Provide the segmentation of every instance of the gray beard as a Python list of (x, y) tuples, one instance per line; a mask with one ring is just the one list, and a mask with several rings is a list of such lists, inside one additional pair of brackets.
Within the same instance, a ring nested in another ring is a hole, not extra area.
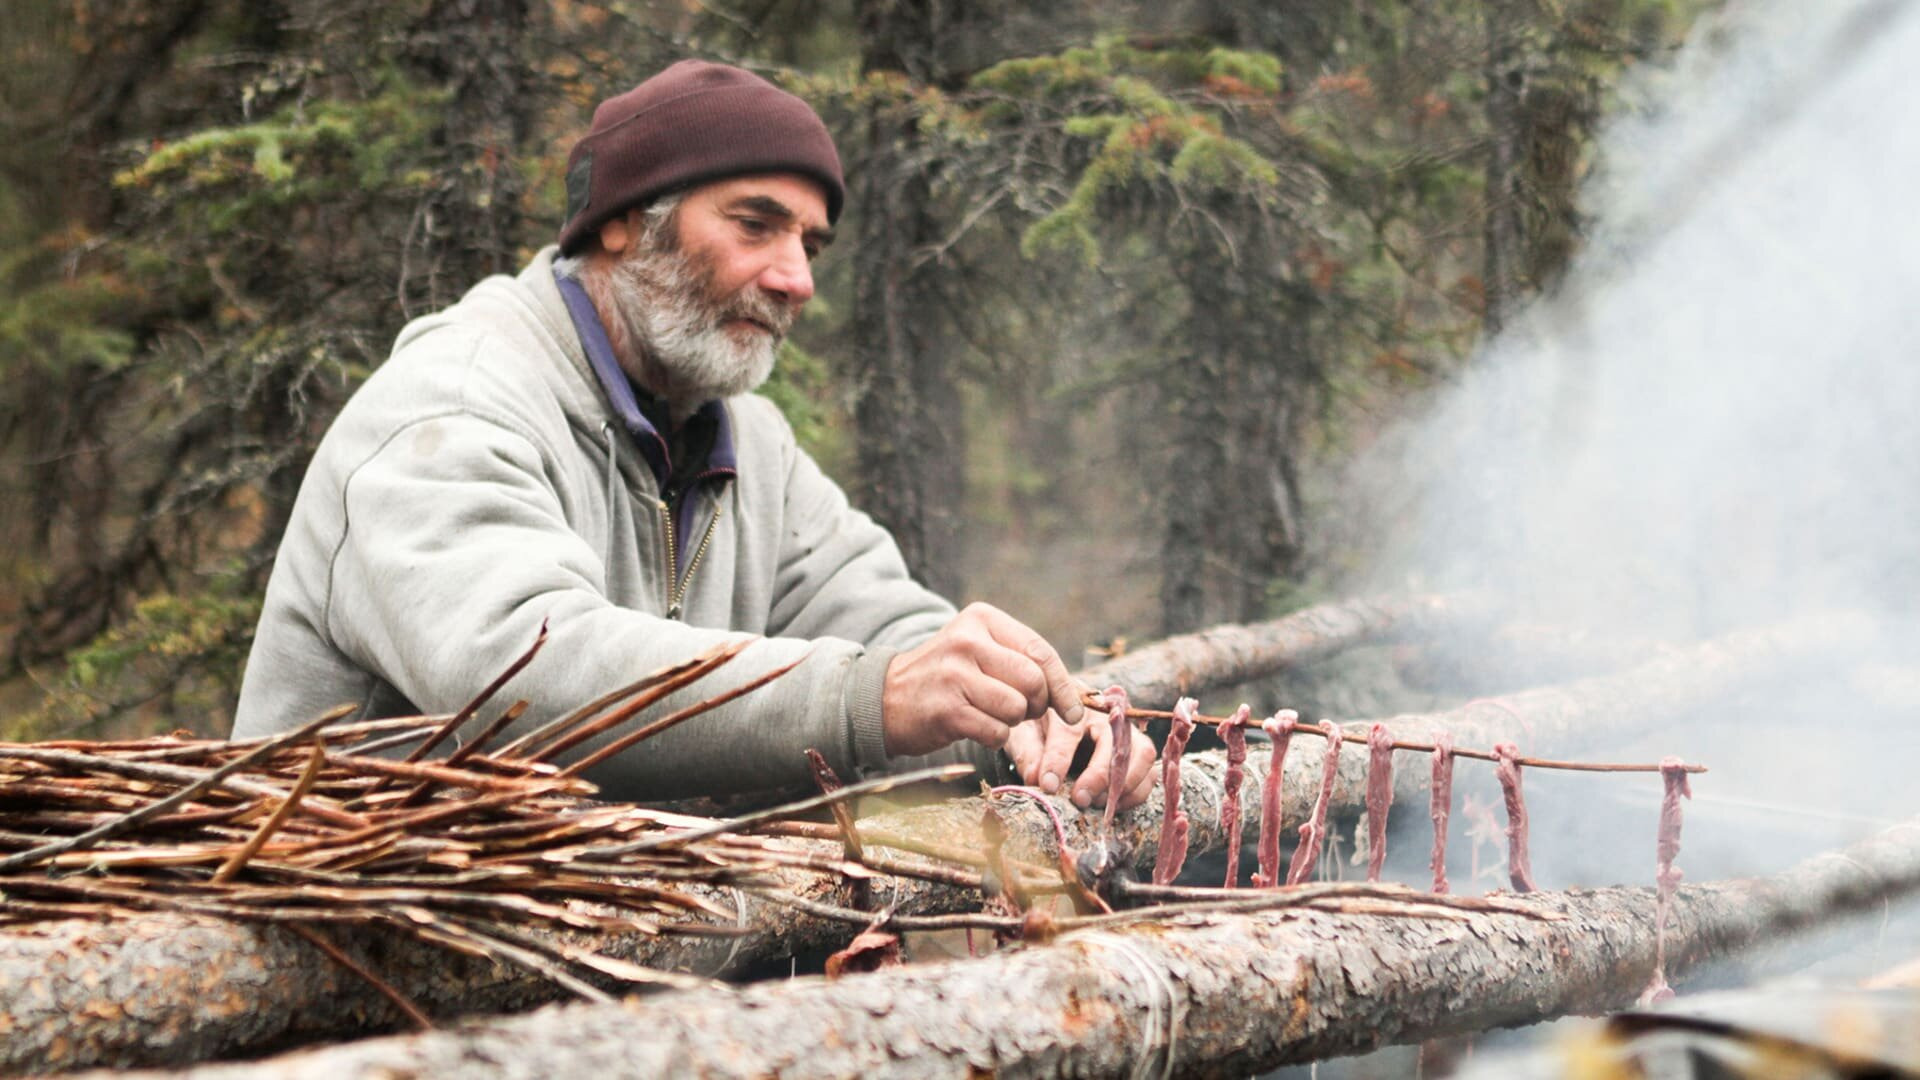
[[(629, 338), (633, 362), (646, 370), (628, 372), (643, 386), (660, 397), (676, 412), (689, 412), (708, 401), (750, 392), (769, 377), (779, 345), (793, 321), (793, 310), (752, 286), (731, 297), (718, 300), (711, 298), (711, 275), (693, 259), (678, 250), (662, 250), (644, 243), (618, 262), (607, 276), (609, 292)], [(744, 339), (726, 329), (727, 320), (746, 316), (773, 328), (773, 334), (749, 333)]]

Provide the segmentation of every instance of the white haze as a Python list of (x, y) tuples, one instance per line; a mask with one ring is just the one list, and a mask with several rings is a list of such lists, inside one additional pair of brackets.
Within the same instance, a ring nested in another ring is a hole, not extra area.
[[(1920, 575), (1920, 85), (1920, 5), (1876, 0), (1730, 4), (1668, 70), (1640, 74), (1603, 142), (1602, 168), (1584, 194), (1592, 236), (1558, 293), (1522, 315), (1400, 445), (1408, 451), (1392, 467), (1415, 492), (1412, 517), (1394, 525), (1415, 552), (1390, 573), (1445, 587), (1489, 588), (1510, 598), (1527, 617), (1596, 633), (1690, 641), (1746, 625), (1839, 608), (1866, 608), (1897, 627), (1909, 616)], [(1856, 838), (1920, 808), (1906, 793), (1920, 749), (1920, 710), (1845, 697), (1848, 671), (1830, 680), (1600, 750), (1707, 761), (1681, 861), (1692, 880), (1783, 868), (1791, 858)], [(1656, 783), (1529, 774), (1541, 884), (1651, 882)], [(1882, 733), (1897, 741), (1877, 754), (1864, 738)]]
[[(1920, 204), (1920, 21), (1911, 5), (1787, 1), (1742, 13), (1757, 32), (1718, 58), (1696, 43), (1691, 67), (1641, 81), (1634, 92), (1671, 104), (1619, 123), (1605, 136), (1604, 170), (1584, 206), (1597, 219), (1590, 245), (1556, 300), (1542, 304), (1499, 341), (1423, 432), (1416, 458), (1435, 464), (1421, 523), (1423, 568), (1440, 581), (1502, 588), (1544, 615), (1585, 626), (1690, 637), (1817, 607), (1865, 604), (1906, 609), (1920, 580)], [(1872, 7), (1889, 11), (1866, 41), (1833, 42), (1849, 18)]]

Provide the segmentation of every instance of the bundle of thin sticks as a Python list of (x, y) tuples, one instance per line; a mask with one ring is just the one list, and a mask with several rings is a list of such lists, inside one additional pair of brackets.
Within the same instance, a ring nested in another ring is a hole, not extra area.
[[(97, 918), (156, 908), (278, 925), (300, 935), (388, 993), (376, 975), (356, 965), (317, 930), (340, 925), (385, 925), (439, 946), (516, 965), (592, 998), (606, 997), (594, 983), (675, 984), (699, 981), (620, 960), (593, 947), (607, 935), (714, 932), (737, 916), (685, 886), (752, 884), (767, 868), (791, 862), (821, 869), (819, 854), (740, 835), (745, 828), (825, 800), (723, 822), (592, 800), (596, 789), (578, 773), (612, 753), (774, 680), (791, 664), (627, 732), (620, 727), (667, 695), (712, 674), (751, 644), (742, 638), (660, 671), (496, 749), (491, 744), (523, 713), (525, 702), (507, 708), (449, 754), (429, 761), (539, 649), (539, 643), (457, 715), (340, 723), (344, 708), (277, 737), (238, 743), (174, 736), (125, 741), (0, 745), (0, 924), (55, 918)], [(841, 789), (840, 798), (929, 777), (913, 774)], [(557, 756), (601, 735), (609, 740), (561, 766)]]

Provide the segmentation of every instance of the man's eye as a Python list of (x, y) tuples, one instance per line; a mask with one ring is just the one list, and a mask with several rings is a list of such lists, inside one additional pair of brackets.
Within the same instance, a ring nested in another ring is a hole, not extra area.
[(753, 236), (759, 236), (764, 235), (771, 231), (769, 224), (763, 220), (751, 218), (740, 218), (739, 223), (743, 231)]

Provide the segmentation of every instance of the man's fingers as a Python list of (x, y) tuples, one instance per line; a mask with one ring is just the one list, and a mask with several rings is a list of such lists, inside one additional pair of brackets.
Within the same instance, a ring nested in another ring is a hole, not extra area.
[(1036, 787), (1040, 782), (1045, 761), (1044, 745), (1040, 722), (1028, 721), (1016, 726), (1009, 731), (1006, 744), (1003, 749), (1012, 761), (1015, 769), (1023, 784)]
[(997, 679), (976, 677), (960, 680), (958, 688), (968, 708), (992, 720), (1005, 728), (1011, 727), (1031, 717), (1027, 699), (1015, 688)]
[(1133, 734), (1133, 744), (1127, 777), (1126, 790), (1122, 797), (1120, 809), (1126, 809), (1143, 802), (1152, 789), (1157, 756), (1150, 739), (1142, 732), (1135, 730)]
[(945, 718), (943, 725), (947, 735), (951, 736), (947, 742), (969, 739), (994, 749), (1004, 748), (1016, 727), (1000, 720), (994, 715), (970, 706), (960, 706), (951, 710)]
[(994, 638), (978, 644), (972, 658), (982, 674), (1021, 695), (1025, 699), (1021, 718), (1030, 719), (1042, 716), (1049, 706), (1049, 687), (1040, 665), (1027, 656), (1004, 645)]
[(978, 610), (989, 632), (997, 642), (1038, 666), (1047, 689), (1047, 697), (1053, 708), (1071, 725), (1081, 722), (1083, 709), (1080, 701), (1081, 687), (1072, 677), (1063, 660), (1044, 638), (1011, 616), (988, 605), (973, 605), (969, 610)]
[(1050, 795), (1057, 792), (1068, 775), (1072, 760), (1087, 734), (1085, 726), (1068, 725), (1056, 713), (1048, 712), (1044, 743), (1039, 757), (1037, 786)]
[(1111, 737), (1105, 724), (1097, 722), (1087, 726), (1086, 731), (1094, 740), (1095, 746), (1088, 764), (1074, 783), (1071, 797), (1075, 805), (1083, 809), (1091, 806), (1105, 791), (1111, 764), (1113, 747)]

